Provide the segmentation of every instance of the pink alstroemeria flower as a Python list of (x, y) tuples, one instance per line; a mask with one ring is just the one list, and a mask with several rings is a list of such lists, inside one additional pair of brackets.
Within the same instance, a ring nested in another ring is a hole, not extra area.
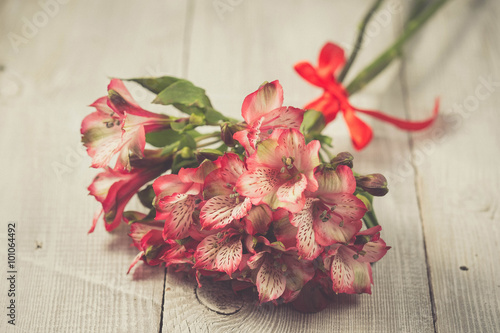
[(314, 176), (314, 170), (320, 163), (318, 154), (320, 147), (319, 141), (315, 140), (306, 145), (304, 137), (297, 129), (276, 129), (268, 139), (259, 143), (256, 152), (247, 159), (248, 171), (242, 174), (236, 185), (237, 190), (240, 195), (251, 198), (253, 205), (264, 203), (275, 209), (282, 207), (291, 212), (301, 211), (305, 203), (305, 191), (315, 192), (318, 188), (318, 183)]
[(162, 233), (163, 225), (159, 222), (151, 222), (147, 223), (141, 222), (132, 223), (129, 236), (132, 238), (134, 246), (140, 251), (129, 268), (128, 273), (136, 265), (138, 261), (142, 259), (148, 264), (154, 266), (159, 265), (162, 261), (159, 259), (167, 249), (167, 245), (162, 237)]
[(164, 240), (162, 235), (163, 231), (163, 223), (155, 221), (143, 222), (132, 222), (129, 236), (133, 239), (134, 245), (140, 251), (129, 268), (129, 272), (137, 262), (141, 259), (149, 265), (158, 265), (164, 262), (167, 267), (173, 265), (185, 264), (187, 270), (194, 264), (193, 255), (197, 242), (191, 240), (185, 243), (181, 244), (173, 240)]
[(250, 258), (247, 263), (248, 267), (253, 270), (252, 278), (258, 290), (260, 303), (274, 301), (281, 297), (285, 303), (293, 301), (298, 295), (305, 284), (314, 277), (315, 270), (311, 261), (303, 260), (299, 259), (297, 253), (293, 251), (286, 251), (278, 246), (265, 242), (270, 245), (265, 247), (263, 251), (257, 253)]
[(172, 174), (164, 175), (155, 180), (153, 187), (155, 194), (156, 220), (166, 220), (162, 236), (166, 239), (182, 239), (188, 236), (190, 227), (194, 224), (193, 213), (202, 201), (202, 191), (206, 176), (218, 167), (216, 163), (206, 160), (197, 168), (181, 169), (178, 174)]
[(195, 261), (193, 268), (213, 271), (224, 272), (230, 276), (238, 269), (242, 258), (243, 251), (242, 234), (235, 229), (231, 228), (227, 228), (215, 234), (208, 236), (201, 241), (198, 246), (194, 255)]
[(243, 161), (234, 153), (227, 153), (219, 159), (220, 167), (209, 174), (205, 180), (204, 197), (208, 199), (201, 210), (200, 218), (202, 227), (208, 229), (219, 229), (224, 227), (236, 219), (240, 219), (245, 216), (252, 206), (251, 202), (249, 198), (242, 197), (237, 193), (235, 188), (238, 178), (247, 170)]
[(102, 204), (102, 209), (94, 217), (93, 224), (89, 232), (90, 233), (94, 231), (97, 222), (100, 216), (104, 213), (104, 218), (106, 230), (110, 231), (116, 228), (123, 219), (123, 212), (128, 202), (137, 192), (140, 188), (160, 175), (169, 168), (169, 163), (166, 163), (166, 157), (155, 157), (156, 151), (151, 151), (145, 150), (145, 157), (140, 163), (142, 167), (134, 168), (129, 172), (122, 170), (114, 170), (108, 167), (102, 172), (97, 175), (92, 183), (88, 188), (89, 192)]
[(257, 142), (262, 141), (268, 138), (273, 130), (280, 128), (285, 129), (296, 129), (298, 130), (303, 120), (303, 116), (304, 110), (292, 107), (288, 107), (282, 106), (283, 102), (283, 90), (278, 80), (269, 83), (265, 83), (259, 87), (259, 89), (246, 97), (242, 106), (242, 115), (247, 125), (247, 128), (234, 134), (233, 138), (239, 142), (245, 149), (248, 155), (254, 154), (256, 148)]
[(371, 284), (373, 284), (371, 265), (369, 264), (379, 260), (385, 255), (390, 248), (386, 244), (380, 237), (381, 226), (377, 226), (358, 233), (355, 238), (354, 242), (349, 245), (335, 244), (330, 247), (327, 254), (324, 259), (324, 267), (329, 270), (333, 285), (333, 291), (337, 293), (345, 293), (349, 294), (360, 293), (367, 293), (371, 294)]
[(92, 159), (92, 167), (99, 168), (108, 166), (113, 156), (119, 154), (115, 169), (126, 169), (130, 171), (130, 156), (142, 158), (145, 146), (145, 133), (170, 128), (170, 120), (169, 116), (153, 113), (142, 109), (133, 99), (121, 80), (112, 79), (108, 87), (108, 96), (99, 98), (91, 105), (97, 110), (84, 118), (81, 128), (82, 140), (87, 149), (87, 153)]
[(351, 169), (344, 165), (339, 165), (336, 170), (322, 169), (314, 173), (319, 185), (317, 191), (306, 193), (306, 202), (301, 212), (293, 213), (289, 223), (298, 228), (296, 233), (297, 247), (300, 255), (309, 260), (316, 258), (322, 251), (324, 247), (337, 243), (347, 243), (362, 227), (361, 219), (368, 210), (362, 201), (353, 195), (356, 188), (356, 182)]

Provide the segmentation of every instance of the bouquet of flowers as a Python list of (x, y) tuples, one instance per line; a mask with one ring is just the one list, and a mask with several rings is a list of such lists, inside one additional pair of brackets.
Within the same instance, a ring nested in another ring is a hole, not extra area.
[[(371, 264), (381, 259), (389, 248), (380, 236), (381, 229), (373, 209), (373, 197), (387, 194), (387, 180), (380, 174), (361, 175), (353, 172), (353, 156), (347, 152), (332, 153), (331, 138), (320, 133), (341, 111), (350, 130), (354, 148), (361, 149), (371, 141), (372, 131), (354, 112), (360, 112), (391, 123), (403, 129), (416, 130), (429, 126), (437, 115), (438, 102), (432, 117), (422, 122), (411, 122), (393, 118), (380, 112), (356, 108), (349, 103), (347, 95), (362, 84), (358, 82), (344, 88), (341, 82), (352, 61), (346, 61), (342, 48), (328, 42), (321, 51), (317, 68), (307, 62), (298, 63), (294, 69), (309, 82), (324, 89), (323, 95), (302, 109), (283, 105), (283, 89), (278, 81), (266, 82), (242, 100), (242, 121), (228, 118), (214, 108), (204, 90), (184, 79), (169, 77), (129, 79), (156, 95), (153, 103), (174, 107), (184, 113), (184, 118), (146, 111), (135, 101), (121, 79), (111, 79), (107, 96), (97, 99), (91, 106), (96, 109), (83, 120), (81, 134), (94, 168), (104, 168), (87, 189), (103, 205), (94, 218), (91, 233), (102, 215), (106, 230), (111, 231), (124, 222), (130, 225), (130, 236), (138, 252), (129, 270), (141, 260), (150, 265), (163, 265), (192, 274), (201, 286), (200, 277), (205, 276), (217, 280), (232, 280), (235, 291), (255, 286), (261, 302), (292, 303), (303, 312), (317, 311), (325, 307), (330, 296), (339, 293), (371, 293), (372, 277)], [(126, 210), (127, 203), (136, 195), (146, 208), (144, 212)], [(214, 125), (217, 130), (207, 133), (202, 130)], [(371, 70), (380, 71), (379, 67), (373, 65)], [(374, 77), (370, 72), (361, 77)]]

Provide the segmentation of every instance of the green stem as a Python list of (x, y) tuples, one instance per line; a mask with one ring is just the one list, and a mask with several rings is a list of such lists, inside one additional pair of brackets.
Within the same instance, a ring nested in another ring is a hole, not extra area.
[(428, 4), (429, 4), (430, 0), (415, 0), (410, 10), (410, 13), (408, 17), (410, 20), (414, 18), (419, 15)]
[(365, 16), (361, 24), (357, 37), (353, 50), (348, 60), (337, 78), (338, 82), (342, 83), (354, 61), (355, 60), (360, 49), (362, 44), (365, 31), (368, 24), (371, 18), (381, 4), (385, 0), (376, 0)]
[(209, 138), (220, 137), (220, 132), (212, 132), (214, 133), (205, 134), (198, 136), (194, 138), (195, 142), (198, 142)]
[(328, 161), (330, 161), (336, 156), (334, 155), (326, 148), (323, 147), (325, 146), (321, 146), (321, 149), (325, 154), (328, 158)]
[(363, 221), (364, 221), (366, 227), (369, 228), (379, 225), (377, 219), (373, 210), (368, 210), (363, 217)]
[(448, 1), (446, 0), (438, 0), (430, 5), (417, 16), (409, 21), (402, 35), (384, 52), (368, 66), (356, 76), (350, 84), (346, 88), (350, 95), (351, 95), (363, 88), (366, 85), (389, 65), (392, 60), (400, 56), (402, 52), (402, 49), (406, 41), (411, 38), (438, 9)]
[(197, 145), (197, 148), (201, 148), (205, 147), (221, 142), (221, 140), (219, 139), (215, 140), (214, 140), (200, 144)]

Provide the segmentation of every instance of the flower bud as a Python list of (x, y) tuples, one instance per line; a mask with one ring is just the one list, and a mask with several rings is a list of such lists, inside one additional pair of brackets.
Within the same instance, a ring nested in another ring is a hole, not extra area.
[(335, 169), (340, 165), (345, 165), (352, 169), (353, 165), (353, 156), (348, 152), (341, 152), (330, 161), (331, 165), (332, 165), (333, 169)]
[(192, 149), (188, 147), (183, 147), (179, 152), (180, 156), (184, 159), (188, 159), (194, 156)]
[(233, 147), (235, 146), (235, 142), (233, 138), (234, 133), (246, 129), (244, 128), (246, 127), (241, 124), (234, 124), (227, 122), (225, 122), (220, 125), (221, 127), (221, 140), (229, 147)]
[(189, 118), (189, 123), (192, 125), (196, 126), (200, 126), (205, 124), (205, 117), (202, 113), (200, 116), (200, 114), (192, 113)]
[(374, 196), (383, 196), (388, 193), (387, 181), (385, 177), (381, 174), (375, 173), (376, 174), (371, 174), (364, 176), (356, 176), (356, 185), (361, 188), (365, 191)]

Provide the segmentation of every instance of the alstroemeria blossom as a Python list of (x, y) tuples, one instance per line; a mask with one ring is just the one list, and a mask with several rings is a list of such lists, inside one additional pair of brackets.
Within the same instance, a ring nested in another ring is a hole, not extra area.
[(158, 178), (153, 184), (153, 188), (156, 196), (155, 200), (156, 212), (155, 220), (164, 220), (165, 222), (163, 234), (165, 238), (180, 239), (187, 237), (190, 227), (194, 224), (193, 213), (202, 201), (202, 193), (205, 176), (218, 167), (216, 164), (207, 160), (199, 166), (200, 167), (192, 169), (181, 169), (177, 175), (173, 174), (164, 175)]
[(331, 246), (324, 260), (325, 268), (329, 270), (333, 285), (333, 291), (337, 293), (345, 293), (349, 294), (360, 293), (367, 293), (371, 294), (371, 283), (373, 285), (372, 272), (370, 264), (379, 260), (383, 257), (390, 248), (386, 244), (380, 237), (381, 226), (376, 226), (359, 233), (356, 236), (353, 244), (349, 245), (337, 244)]
[(241, 196), (237, 193), (235, 188), (238, 178), (246, 171), (246, 167), (243, 161), (236, 154), (228, 153), (220, 158), (220, 167), (209, 174), (205, 181), (204, 198), (208, 199), (201, 209), (200, 216), (201, 223), (204, 228), (211, 229), (219, 229), (224, 227), (236, 219), (240, 219), (245, 216), (252, 206), (250, 199)]
[(242, 258), (243, 249), (242, 238), (242, 234), (238, 232), (233, 228), (229, 228), (215, 234), (208, 236), (200, 242), (194, 255), (195, 260), (195, 264), (193, 268), (198, 269), (210, 270), (214, 271), (225, 272), (230, 276), (238, 269)]
[(272, 247), (266, 247), (264, 250), (252, 256), (248, 261), (248, 267), (254, 271), (255, 281), (259, 295), (259, 299), (261, 303), (270, 301), (274, 301), (280, 297), (286, 302), (293, 301), (298, 295), (303, 286), (314, 277), (314, 268), (312, 262), (300, 259), (295, 252), (291, 251), (284, 252)]
[[(360, 232), (366, 206), (354, 193), (364, 199), (369, 193), (382, 194), (386, 192), (385, 178), (379, 174), (355, 178), (352, 171), (352, 155), (343, 152), (327, 162), (320, 163), (320, 141), (313, 140), (306, 144), (306, 138), (299, 130), (303, 117), (303, 110), (283, 106), (283, 91), (278, 81), (266, 83), (244, 99), (242, 111), (245, 122), (234, 122), (213, 110), (203, 90), (183, 80), (163, 76), (159, 82), (155, 79), (134, 79), (149, 89), (161, 91), (155, 100), (193, 114), (170, 127), (173, 119), (143, 110), (133, 99), (120, 80), (112, 80), (108, 88), (108, 96), (98, 99), (93, 105), (97, 110), (85, 118), (81, 131), (94, 167), (104, 167), (89, 187), (89, 191), (102, 205), (102, 210), (95, 216), (91, 232), (102, 213), (107, 231), (114, 229), (123, 221), (130, 225), (129, 235), (138, 251), (130, 266), (129, 271), (141, 260), (148, 265), (161, 265), (193, 275), (201, 288), (201, 278), (205, 276), (217, 281), (232, 281), (235, 292), (251, 286), (257, 288), (260, 303), (271, 302), (275, 304), (293, 302), (297, 308), (310, 312), (325, 307), (329, 298), (336, 292), (358, 293), (371, 291), (371, 263), (380, 259), (389, 249), (379, 236), (380, 226)], [(206, 139), (218, 137), (218, 133), (203, 133), (194, 128), (200, 124), (221, 124), (221, 137), (226, 144), (212, 149), (214, 141)], [(135, 194), (147, 210), (125, 211), (126, 205)], [(146, 132), (170, 128), (148, 137), (148, 143), (160, 147), (154, 150), (144, 149)], [(181, 168), (197, 162), (201, 164), (195, 168)], [(366, 224), (375, 224), (374, 214)], [(114, 168), (109, 165), (116, 157), (117, 161)], [(306, 130), (309, 139), (315, 134)]]
[(170, 127), (170, 120), (168, 116), (154, 113), (142, 109), (133, 99), (121, 80), (112, 79), (108, 87), (108, 96), (99, 98), (92, 105), (97, 110), (84, 118), (81, 128), (82, 140), (87, 148), (87, 152), (92, 159), (92, 167), (99, 168), (108, 166), (113, 156), (118, 155), (115, 169), (131, 169), (130, 162), (131, 155), (142, 158), (145, 146), (145, 134), (149, 132), (164, 129)]
[(255, 152), (257, 143), (268, 138), (274, 129), (299, 129), (303, 119), (303, 110), (292, 107), (288, 107), (282, 106), (283, 102), (283, 90), (278, 80), (269, 83), (265, 83), (259, 87), (259, 89), (245, 98), (242, 107), (242, 115), (246, 123), (247, 128), (241, 131), (235, 133), (233, 137), (243, 146), (249, 155)]
[(143, 167), (134, 168), (131, 172), (120, 170), (114, 170), (108, 167), (102, 172), (97, 175), (92, 183), (88, 188), (89, 192), (102, 204), (102, 209), (94, 218), (93, 224), (89, 232), (93, 232), (100, 215), (104, 214), (104, 218), (106, 230), (110, 231), (116, 228), (123, 219), (123, 212), (128, 202), (137, 192), (143, 185), (161, 175), (168, 167), (164, 157), (157, 157), (155, 151), (146, 151), (144, 160), (140, 161)]
[(306, 145), (304, 137), (297, 129), (276, 129), (269, 138), (258, 145), (257, 150), (247, 161), (248, 170), (238, 179), (236, 187), (239, 194), (251, 198), (254, 205), (264, 203), (275, 209), (282, 207), (292, 212), (299, 212), (305, 204), (305, 190), (313, 192), (318, 189), (318, 184), (314, 176), (314, 170), (319, 164), (318, 152), (321, 144), (315, 140)]

